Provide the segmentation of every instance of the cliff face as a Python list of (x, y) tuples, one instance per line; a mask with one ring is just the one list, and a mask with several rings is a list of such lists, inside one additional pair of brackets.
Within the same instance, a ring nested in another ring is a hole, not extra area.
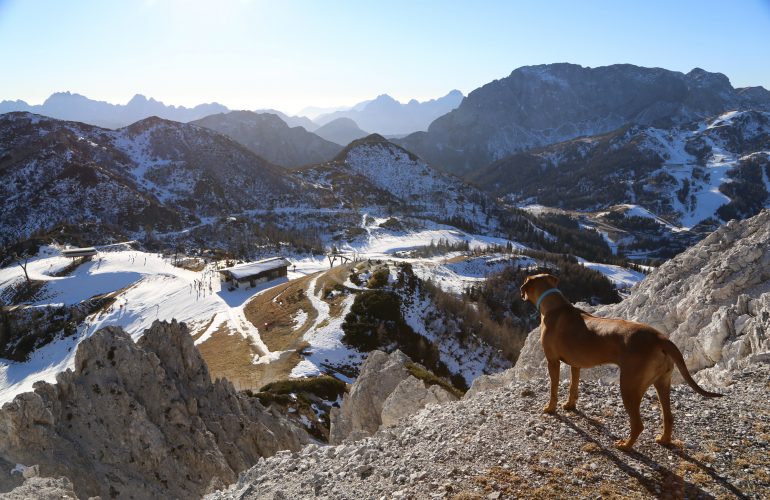
[[(770, 211), (765, 210), (758, 215), (741, 222), (732, 221), (721, 227), (701, 242), (663, 265), (633, 289), (631, 296), (618, 304), (599, 308), (594, 315), (616, 317), (647, 323), (668, 334), (681, 350), (691, 372), (697, 372), (696, 378), (720, 385), (731, 383), (733, 371), (754, 363), (770, 361), (770, 274)], [(515, 379), (523, 380), (543, 376), (546, 372), (538, 328), (531, 332), (514, 369)], [(586, 376), (614, 377), (614, 370), (606, 368), (585, 370)]]
[(267, 410), (255, 399), (238, 394), (227, 380), (211, 381), (209, 372), (184, 324), (156, 322), (136, 344), (121, 328), (104, 328), (78, 346), (74, 371), (69, 370), (58, 375), (56, 384), (37, 383), (34, 392), (21, 394), (0, 409), (0, 455), (5, 461), (29, 466), (38, 465), (40, 476), (70, 478), (78, 496), (129, 497), (139, 498), (160, 497), (192, 498), (235, 481), (238, 473), (265, 456), (269, 456), (283, 449), (295, 450), (311, 440), (307, 434), (282, 417)]

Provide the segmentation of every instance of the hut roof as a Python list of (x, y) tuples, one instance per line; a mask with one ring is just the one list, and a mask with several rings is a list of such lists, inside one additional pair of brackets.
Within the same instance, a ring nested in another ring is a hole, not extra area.
[(221, 269), (220, 272), (226, 272), (233, 276), (236, 279), (241, 279), (256, 275), (266, 271), (289, 266), (290, 262), (286, 259), (282, 257), (274, 257), (270, 258), (248, 263), (241, 264), (227, 268)]

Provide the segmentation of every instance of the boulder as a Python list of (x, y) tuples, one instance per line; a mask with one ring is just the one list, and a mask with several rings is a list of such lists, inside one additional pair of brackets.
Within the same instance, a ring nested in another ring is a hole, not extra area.
[(458, 399), (453, 395), (436, 385), (428, 386), (413, 376), (407, 368), (410, 358), (398, 350), (390, 354), (375, 350), (371, 352), (362, 366), (358, 377), (348, 393), (344, 397), (340, 409), (333, 408), (330, 417), (330, 444), (338, 444), (344, 441), (355, 441), (375, 433), (384, 425), (392, 425), (401, 418), (415, 413), (430, 403), (439, 403)]
[(409, 376), (398, 384), (382, 405), (381, 418), (382, 426), (389, 427), (396, 425), (400, 420), (413, 414), (430, 404), (440, 404), (457, 400), (458, 398), (438, 385), (427, 385), (413, 376)]
[(60, 500), (65, 499), (78, 500), (74, 491), (72, 482), (68, 478), (64, 477), (55, 478), (34, 476), (25, 479), (23, 484), (6, 493), (0, 493), (0, 500), (27, 500), (33, 498), (39, 500)]
[(296, 450), (312, 440), (305, 431), (262, 406), (256, 398), (237, 393), (226, 379), (211, 381), (209, 371), (184, 324), (155, 322), (136, 343), (121, 328), (107, 327), (79, 344), (74, 369), (58, 374), (56, 384), (36, 382), (34, 392), (20, 394), (0, 409), (0, 456), (7, 462), (39, 467), (41, 477), (69, 477), (78, 496), (127, 497), (141, 498), (156, 497), (193, 498), (234, 481), (238, 473), (258, 460), (284, 449)]

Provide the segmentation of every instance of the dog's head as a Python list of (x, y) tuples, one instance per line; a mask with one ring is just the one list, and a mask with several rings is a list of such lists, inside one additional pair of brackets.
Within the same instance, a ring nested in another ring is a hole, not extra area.
[(521, 298), (525, 301), (529, 301), (533, 304), (535, 304), (540, 294), (547, 289), (557, 287), (559, 280), (559, 278), (550, 274), (538, 274), (526, 277), (520, 288)]

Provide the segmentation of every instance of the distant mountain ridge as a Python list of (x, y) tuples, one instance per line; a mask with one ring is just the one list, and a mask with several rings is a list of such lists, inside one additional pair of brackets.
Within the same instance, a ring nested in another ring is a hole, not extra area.
[(394, 99), (387, 94), (383, 94), (372, 100), (360, 103), (350, 109), (320, 115), (314, 120), (322, 126), (338, 118), (349, 118), (356, 122), (362, 129), (385, 135), (399, 135), (427, 129), (431, 122), (457, 107), (463, 99), (463, 94), (458, 90), (453, 90), (443, 97), (422, 102), (413, 99), (404, 104)]
[(246, 111), (232, 111), (208, 116), (190, 123), (216, 131), (227, 136), (243, 145), (259, 156), (275, 164), (287, 167), (296, 167), (330, 160), (341, 150), (341, 146), (324, 139), (300, 126), (291, 127), (277, 114)]
[(340, 117), (329, 122), (316, 129), (314, 133), (319, 136), (342, 146), (346, 145), (353, 141), (367, 136), (369, 133), (361, 129), (355, 121), (349, 118), (344, 117)]
[(602, 134), (633, 124), (667, 127), (717, 115), (727, 111), (751, 109), (770, 110), (770, 92), (761, 87), (733, 88), (727, 76), (696, 68), (686, 74), (659, 68), (648, 68), (625, 64), (593, 68), (571, 64), (562, 63), (517, 68), (507, 77), (489, 83), (471, 92), (456, 109), (436, 119), (426, 132), (417, 132), (396, 142), (425, 158), (428, 162), (454, 173), (466, 173), (483, 167), (514, 153), (583, 136)]
[(53, 94), (41, 105), (30, 105), (21, 100), (0, 102), (0, 114), (17, 111), (23, 111), (42, 115), (57, 119), (82, 122), (106, 128), (119, 128), (151, 116), (156, 116), (166, 119), (181, 122), (188, 122), (212, 114), (225, 112), (229, 109), (218, 103), (201, 104), (191, 108), (180, 106), (166, 105), (152, 98), (148, 98), (140, 94), (135, 95), (127, 104), (123, 105), (93, 100), (77, 93), (65, 92), (58, 92)]

